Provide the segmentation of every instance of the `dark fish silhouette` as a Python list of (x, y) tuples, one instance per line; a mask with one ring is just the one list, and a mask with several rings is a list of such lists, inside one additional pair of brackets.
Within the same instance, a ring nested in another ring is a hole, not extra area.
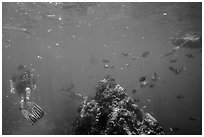
[(173, 72), (175, 73), (173, 74), (179, 74), (183, 71), (187, 69), (185, 67), (181, 68), (174, 68), (173, 66), (169, 66), (169, 70)]
[(176, 96), (178, 99), (184, 99), (184, 96), (180, 94)]
[(150, 51), (147, 51), (143, 53), (142, 56), (143, 58), (147, 57), (150, 53)]
[(132, 93), (136, 93), (137, 91), (137, 89), (133, 89), (132, 92)]
[(150, 83), (149, 86), (151, 88), (155, 87), (156, 86), (152, 83)]
[(186, 57), (190, 58), (194, 58), (196, 56), (194, 56), (190, 53), (189, 53), (185, 55)]
[(107, 59), (103, 59), (102, 62), (104, 63), (108, 63), (111, 62)]
[(139, 80), (140, 82), (144, 82), (145, 81), (147, 77), (146, 76), (142, 76)]
[(194, 116), (191, 116), (190, 115), (189, 120), (194, 121), (198, 120), (200, 118), (198, 118)]
[(134, 99), (134, 102), (138, 103), (139, 101), (140, 103), (140, 99)]

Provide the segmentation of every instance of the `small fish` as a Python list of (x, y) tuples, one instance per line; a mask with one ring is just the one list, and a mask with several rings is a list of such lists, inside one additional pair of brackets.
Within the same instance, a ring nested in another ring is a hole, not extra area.
[(147, 57), (150, 53), (150, 51), (147, 51), (143, 53), (142, 56), (143, 58)]
[(103, 59), (102, 62), (104, 63), (108, 63), (111, 62), (107, 59)]
[(173, 127), (175, 128), (168, 128), (173, 132), (178, 132), (179, 130), (179, 128), (177, 127)]
[(172, 66), (169, 66), (169, 70), (175, 73), (176, 74), (182, 73), (181, 72), (186, 70), (186, 68), (185, 67), (179, 68), (177, 69)]
[(144, 82), (145, 81), (147, 77), (146, 76), (142, 76), (139, 80), (140, 82)]
[(186, 57), (190, 58), (194, 58), (196, 56), (194, 56), (190, 53), (189, 53), (185, 55)]
[(170, 66), (169, 65), (169, 70), (175, 73), (176, 73), (176, 69), (174, 67)]
[(184, 96), (180, 94), (176, 96), (178, 99), (184, 99)]
[(134, 102), (138, 102), (136, 103), (140, 102), (140, 99), (134, 99)]
[(149, 83), (149, 87), (152, 88), (156, 86), (152, 83)]
[(145, 88), (145, 87), (149, 86), (149, 83), (146, 81), (142, 82), (141, 82), (140, 86), (141, 88)]
[(170, 61), (170, 63), (176, 63), (178, 58), (177, 57), (176, 55), (175, 57), (173, 57)]
[(190, 115), (189, 120), (194, 121), (198, 120), (200, 118), (198, 118), (194, 116), (191, 116)]
[(133, 89), (132, 92), (132, 93), (136, 93), (137, 91), (137, 89)]
[(152, 81), (156, 81), (160, 79), (160, 78), (156, 72), (154, 74), (153, 72), (151, 79)]
[(130, 53), (128, 52), (123, 51), (122, 50), (121, 55), (126, 57), (130, 56)]

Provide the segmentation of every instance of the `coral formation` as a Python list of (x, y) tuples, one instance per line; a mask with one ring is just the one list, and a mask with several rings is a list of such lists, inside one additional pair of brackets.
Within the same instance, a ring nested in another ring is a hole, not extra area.
[(79, 114), (76, 119), (73, 127), (75, 134), (81, 134), (85, 135), (89, 134), (102, 135), (130, 135), (153, 134), (164, 134), (162, 126), (160, 127), (156, 119), (148, 113), (146, 113), (136, 105), (132, 99), (125, 93), (125, 89), (115, 82), (117, 81), (111, 77), (109, 77), (100, 81), (96, 88), (96, 95), (93, 97), (85, 99), (80, 109), (79, 110)]

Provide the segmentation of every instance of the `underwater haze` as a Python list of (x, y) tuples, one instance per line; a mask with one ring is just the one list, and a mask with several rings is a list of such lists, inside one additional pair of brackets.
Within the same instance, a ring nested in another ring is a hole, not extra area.
[[(2, 108), (2, 134), (6, 135), (15, 134), (15, 135), (24, 134), (28, 135), (35, 134), (40, 135), (45, 134), (50, 135), (55, 134), (74, 134), (72, 129), (73, 123), (77, 115), (81, 100), (76, 94), (83, 96), (94, 96), (96, 92), (95, 87), (99, 81), (110, 75), (117, 80), (115, 81), (126, 89), (127, 94), (136, 101), (138, 106), (146, 112), (151, 113), (158, 121), (161, 127), (163, 127), (165, 134), (176, 135), (202, 134), (202, 3), (167, 3), (141, 3), (136, 2), (128, 3), (108, 3), (104, 2), (100, 3), (63, 3), (59, 2), (43, 3), (24, 3), (2, 2), (2, 9)], [(28, 122), (19, 110), (19, 96), (10, 92), (11, 88), (9, 82), (20, 64), (30, 69), (36, 77), (36, 88), (31, 94), (33, 100), (40, 105), (45, 112), (45, 116), (33, 125)], [(147, 84), (150, 80), (154, 80), (151, 84)]]

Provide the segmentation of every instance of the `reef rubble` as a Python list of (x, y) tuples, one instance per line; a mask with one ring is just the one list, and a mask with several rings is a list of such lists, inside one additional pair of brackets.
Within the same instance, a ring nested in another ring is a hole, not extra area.
[(79, 110), (79, 113), (73, 125), (74, 134), (89, 135), (145, 135), (153, 134), (157, 135), (164, 134), (163, 128), (159, 126), (158, 122), (150, 113), (146, 113), (135, 104), (134, 100), (129, 97), (126, 93), (124, 88), (117, 84), (114, 78), (110, 77), (100, 81), (96, 87), (96, 96), (92, 97), (85, 98)]

